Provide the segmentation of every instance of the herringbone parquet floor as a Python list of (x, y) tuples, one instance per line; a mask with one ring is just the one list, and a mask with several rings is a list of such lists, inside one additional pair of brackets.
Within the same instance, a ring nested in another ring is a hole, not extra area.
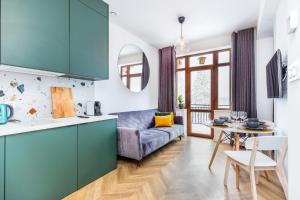
[[(225, 159), (221, 151), (232, 147), (223, 144), (216, 158), (211, 171), (208, 168), (209, 159), (215, 143), (210, 140), (189, 137), (181, 141), (175, 141), (145, 159), (141, 166), (137, 167), (135, 162), (124, 160), (119, 160), (117, 169), (65, 198), (65, 200), (119, 200), (123, 199), (134, 200), (220, 200), (224, 199), (237, 200), (246, 200), (251, 199), (249, 177), (245, 172), (241, 171), (241, 179), (240, 190), (235, 189), (235, 181), (234, 170), (231, 168), (229, 179), (229, 186), (226, 190), (223, 185), (223, 180), (225, 164)], [(269, 173), (270, 181), (267, 180), (261, 175), (259, 184), (257, 185), (258, 197), (261, 200), (280, 200), (285, 199), (281, 187), (275, 174)]]

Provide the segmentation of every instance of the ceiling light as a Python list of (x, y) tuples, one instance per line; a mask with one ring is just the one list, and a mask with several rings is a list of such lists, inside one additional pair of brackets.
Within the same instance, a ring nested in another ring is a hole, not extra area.
[(178, 21), (181, 25), (181, 33), (180, 38), (176, 41), (175, 46), (177, 54), (178, 53), (187, 53), (188, 51), (187, 42), (183, 36), (183, 23), (185, 22), (185, 18), (184, 16), (180, 16), (178, 19)]

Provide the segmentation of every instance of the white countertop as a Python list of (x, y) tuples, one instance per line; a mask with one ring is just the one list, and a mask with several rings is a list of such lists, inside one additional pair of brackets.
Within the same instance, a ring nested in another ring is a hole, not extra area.
[(74, 125), (82, 124), (100, 121), (108, 120), (117, 118), (117, 116), (111, 115), (105, 115), (101, 116), (89, 116), (89, 118), (80, 118), (76, 117), (66, 118), (54, 119), (50, 118), (46, 119), (40, 119), (31, 121), (21, 122), (10, 122), (6, 124), (2, 125), (0, 125), (0, 137), (10, 135), (23, 133), (36, 131), (55, 128)]

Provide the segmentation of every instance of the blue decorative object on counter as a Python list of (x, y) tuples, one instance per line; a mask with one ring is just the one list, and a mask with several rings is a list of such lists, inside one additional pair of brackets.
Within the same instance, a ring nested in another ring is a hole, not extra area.
[(13, 107), (9, 105), (5, 104), (0, 104), (0, 124), (6, 124), (10, 118), (12, 118), (14, 112), (13, 111)]
[(18, 91), (22, 94), (23, 92), (24, 94), (25, 88), (24, 84), (22, 84), (17, 87)]

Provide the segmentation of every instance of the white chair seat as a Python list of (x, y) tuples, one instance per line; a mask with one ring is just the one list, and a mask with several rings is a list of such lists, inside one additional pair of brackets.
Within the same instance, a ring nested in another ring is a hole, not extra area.
[[(250, 165), (251, 151), (225, 151), (224, 153), (229, 157), (234, 160), (237, 161), (242, 164), (248, 166)], [(262, 153), (258, 151), (256, 153), (256, 157), (254, 166), (257, 167), (265, 167), (276, 166), (277, 163), (269, 157)]]

